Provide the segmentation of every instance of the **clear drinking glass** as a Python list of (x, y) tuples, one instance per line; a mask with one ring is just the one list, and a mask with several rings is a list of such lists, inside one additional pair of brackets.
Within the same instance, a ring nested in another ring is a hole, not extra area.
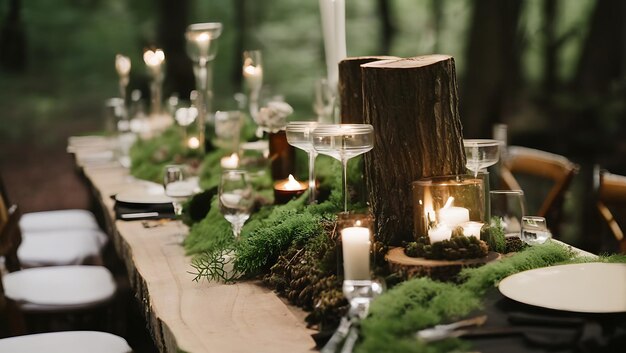
[(227, 220), (231, 223), (234, 236), (237, 240), (239, 238), (243, 225), (250, 216), (254, 201), (253, 189), (249, 181), (247, 172), (240, 170), (230, 170), (222, 173), (219, 186), (219, 203), (221, 212)]
[(551, 233), (547, 227), (546, 219), (544, 217), (532, 216), (523, 216), (522, 219), (522, 228), (521, 239), (526, 243), (530, 245), (542, 244), (548, 239), (552, 237)]
[(466, 157), (466, 167), (474, 173), (474, 177), (478, 175), (478, 171), (493, 165), (497, 163), (499, 159), (500, 149), (501, 142), (493, 139), (465, 139), (463, 140)]
[(342, 163), (342, 176), (344, 207), (344, 211), (348, 211), (347, 178), (347, 164), (350, 159), (371, 150), (374, 144), (374, 130), (372, 125), (366, 124), (330, 124), (318, 126), (313, 132), (313, 144), (314, 148), (318, 153), (330, 156), (338, 160)]
[[(176, 217), (178, 218), (182, 215), (183, 207), (183, 203), (194, 194), (196, 188), (196, 184), (186, 179), (185, 165), (167, 165), (164, 169), (163, 185), (165, 191), (165, 195), (171, 198)], [(181, 230), (181, 233), (177, 234), (181, 241), (184, 239), (185, 235)]]
[(296, 121), (288, 123), (286, 130), (286, 136), (289, 144), (306, 152), (308, 156), (309, 166), (309, 179), (308, 183), (309, 197), (309, 204), (315, 203), (316, 199), (315, 163), (317, 153), (313, 145), (313, 137), (312, 132), (318, 125), (318, 123), (314, 121)]
[(499, 219), (503, 228), (504, 228), (505, 237), (516, 237), (521, 238), (522, 224), (522, 219), (525, 214), (525, 201), (523, 191), (519, 190), (490, 190), (491, 214), (491, 225), (494, 226), (494, 218)]

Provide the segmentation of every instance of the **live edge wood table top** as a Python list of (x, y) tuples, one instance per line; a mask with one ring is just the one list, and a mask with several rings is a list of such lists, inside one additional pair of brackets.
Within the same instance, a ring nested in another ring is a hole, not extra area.
[(226, 284), (203, 281), (194, 283), (190, 257), (186, 256), (181, 245), (175, 242), (175, 235), (182, 227), (172, 222), (154, 228), (144, 228), (141, 221), (116, 221), (113, 209), (114, 201), (110, 196), (139, 183), (129, 176), (128, 170), (114, 163), (82, 164), (77, 158), (77, 165), (83, 172), (98, 200), (102, 204), (109, 233), (119, 256), (125, 263), (132, 289), (137, 300), (141, 302), (148, 325), (156, 345), (161, 352), (309, 352), (314, 350), (313, 331), (306, 328), (304, 320), (305, 313), (285, 303), (273, 292), (258, 282), (250, 281)]

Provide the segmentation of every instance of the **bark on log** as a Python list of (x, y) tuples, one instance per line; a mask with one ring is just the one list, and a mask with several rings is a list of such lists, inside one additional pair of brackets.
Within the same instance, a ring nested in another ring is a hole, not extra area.
[(430, 55), (412, 58), (378, 61), (362, 65), (364, 112), (366, 122), (373, 125), (375, 133), (373, 150), (365, 155), (366, 178), (370, 203), (376, 219), (376, 238), (388, 244), (398, 244), (402, 241), (412, 239), (413, 220), (411, 182), (426, 177), (459, 174), (465, 173), (465, 157), (462, 140), (462, 129), (458, 109), (458, 101), (454, 59), (446, 55)]
[(366, 56), (362, 57), (353, 57), (342, 60), (339, 64), (339, 93), (341, 108), (341, 123), (365, 123), (365, 118), (363, 112), (362, 81), (361, 65), (375, 61), (395, 59), (400, 58), (389, 56)]

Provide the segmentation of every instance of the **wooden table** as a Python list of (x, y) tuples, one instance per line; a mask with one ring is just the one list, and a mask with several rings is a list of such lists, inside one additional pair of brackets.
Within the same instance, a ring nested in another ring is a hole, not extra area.
[(315, 332), (305, 327), (304, 312), (283, 302), (274, 292), (257, 282), (246, 281), (233, 284), (224, 284), (205, 281), (194, 282), (189, 256), (185, 256), (183, 247), (175, 242), (175, 233), (180, 230), (180, 225), (170, 222), (162, 226), (146, 229), (140, 221), (116, 221), (113, 209), (114, 201), (110, 196), (130, 187), (137, 186), (138, 181), (129, 176), (128, 171), (115, 163), (85, 163), (77, 157), (77, 164), (91, 185), (98, 201), (102, 204), (109, 233), (119, 256), (125, 263), (132, 288), (137, 299), (141, 302), (148, 325), (156, 345), (161, 352), (306, 352), (314, 350), (314, 342), (310, 335)]

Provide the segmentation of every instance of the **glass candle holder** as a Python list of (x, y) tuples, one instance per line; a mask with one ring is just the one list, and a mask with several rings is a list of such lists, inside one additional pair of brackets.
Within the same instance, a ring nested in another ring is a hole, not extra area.
[(454, 175), (422, 179), (412, 183), (413, 195), (414, 219), (414, 234), (416, 238), (428, 236), (431, 243), (450, 239), (454, 230), (461, 227), (465, 236), (480, 234), (480, 229), (486, 221), (486, 206), (483, 179), (472, 175)]

